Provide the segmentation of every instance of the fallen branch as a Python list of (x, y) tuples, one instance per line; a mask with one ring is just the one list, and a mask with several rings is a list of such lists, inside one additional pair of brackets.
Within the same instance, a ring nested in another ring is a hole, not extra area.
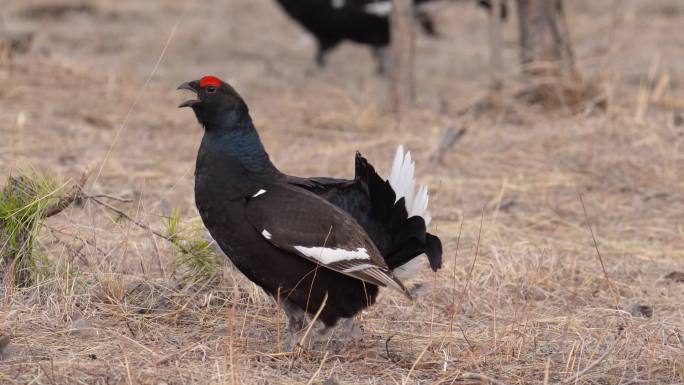
[(74, 201), (80, 197), (82, 193), (83, 187), (87, 181), (90, 175), (92, 170), (90, 168), (86, 168), (86, 170), (82, 174), (77, 183), (73, 185), (69, 192), (62, 197), (56, 204), (47, 209), (44, 215), (46, 218), (51, 217), (58, 214), (71, 205)]
[(457, 130), (455, 128), (452, 124), (447, 129), (440, 140), (438, 147), (431, 157), (430, 162), (434, 165), (441, 163), (444, 156), (449, 149), (466, 134), (467, 128), (464, 127)]

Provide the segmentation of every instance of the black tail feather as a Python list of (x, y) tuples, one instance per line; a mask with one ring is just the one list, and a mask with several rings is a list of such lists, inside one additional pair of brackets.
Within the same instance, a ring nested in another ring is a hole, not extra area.
[(425, 254), (427, 255), (430, 265), (433, 271), (436, 271), (442, 267), (442, 245), (441, 240), (437, 237), (429, 233), (426, 233), (426, 238), (425, 242), (426, 248)]
[(430, 263), (431, 268), (435, 271), (441, 267), (442, 255), (442, 246), (439, 238), (427, 232), (424, 218), (418, 216), (408, 217), (404, 199), (402, 198), (395, 202), (396, 194), (387, 180), (382, 179), (371, 164), (357, 152), (355, 177), (367, 191), (370, 202), (370, 208), (367, 219), (362, 224), (369, 234), (383, 255), (387, 264), (390, 269), (395, 269), (422, 254), (426, 254)]

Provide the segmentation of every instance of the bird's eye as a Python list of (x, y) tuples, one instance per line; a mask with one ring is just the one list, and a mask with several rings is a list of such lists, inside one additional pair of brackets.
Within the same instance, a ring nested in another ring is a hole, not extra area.
[(206, 87), (206, 92), (209, 93), (215, 93), (217, 89), (217, 88), (213, 86), (210, 86)]

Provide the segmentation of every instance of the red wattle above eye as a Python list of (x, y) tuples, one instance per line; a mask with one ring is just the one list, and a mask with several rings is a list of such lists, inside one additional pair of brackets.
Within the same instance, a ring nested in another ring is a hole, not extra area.
[(220, 87), (221, 83), (220, 79), (214, 76), (205, 76), (200, 79), (200, 80), (199, 84), (201, 88), (203, 88), (211, 86), (216, 87)]

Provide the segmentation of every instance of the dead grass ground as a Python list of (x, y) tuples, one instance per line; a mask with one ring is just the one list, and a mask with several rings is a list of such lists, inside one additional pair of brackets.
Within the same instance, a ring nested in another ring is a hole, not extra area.
[[(54, 263), (47, 278), (35, 288), (5, 289), (0, 331), (11, 336), (8, 353), (0, 363), (0, 383), (15, 384), (278, 384), (357, 384), (428, 384), (487, 383), (473, 372), (510, 384), (684, 384), (684, 283), (668, 278), (671, 272), (684, 270), (684, 216), (682, 88), (684, 46), (679, 32), (684, 26), (684, 9), (678, 0), (602, 2), (579, 1), (570, 3), (571, 26), (582, 73), (607, 96), (607, 108), (590, 108), (582, 113), (548, 112), (506, 99), (510, 107), (475, 116), (456, 114), (482, 97), (487, 83), (484, 16), (472, 6), (443, 4), (434, 8), (445, 37), (432, 41), (419, 39), (418, 107), (397, 130), (383, 100), (384, 83), (373, 75), (373, 64), (364, 49), (346, 45), (332, 56), (329, 69), (307, 75), (312, 45), (268, 0), (213, 0), (189, 5), (179, 1), (91, 1), (78, 10), (56, 15), (37, 12), (35, 6), (54, 2), (7, 0), (3, 12), (4, 27), (36, 31), (33, 52), (0, 65), (0, 169), (3, 176), (26, 166), (75, 178), (88, 163), (97, 170), (87, 190), (134, 198), (134, 204), (113, 203), (157, 229), (173, 206), (193, 217), (192, 170), (201, 131), (188, 111), (178, 111), (177, 83), (211, 72), (232, 80), (250, 104), (258, 128), (275, 162), (290, 174), (351, 176), (353, 151), (358, 149), (385, 171), (396, 144), (405, 143), (417, 157), (419, 178), (432, 188), (433, 229), (445, 242), (446, 264), (437, 275), (422, 274), (423, 296), (413, 303), (387, 292), (377, 305), (360, 317), (365, 339), (360, 344), (329, 343), (296, 356), (279, 352), (277, 344), (285, 319), (263, 295), (229, 267), (218, 280), (204, 286), (179, 288), (170, 275), (171, 246), (94, 205), (86, 204), (49, 221), (41, 237), (41, 252)], [(428, 161), (447, 125), (468, 126), (468, 132), (438, 165)], [(514, 25), (506, 26), (507, 86), (516, 86)], [(150, 84), (143, 86), (177, 21), (177, 28)], [(606, 267), (604, 275), (587, 225), (591, 224)], [(578, 192), (587, 204), (585, 217)]]

